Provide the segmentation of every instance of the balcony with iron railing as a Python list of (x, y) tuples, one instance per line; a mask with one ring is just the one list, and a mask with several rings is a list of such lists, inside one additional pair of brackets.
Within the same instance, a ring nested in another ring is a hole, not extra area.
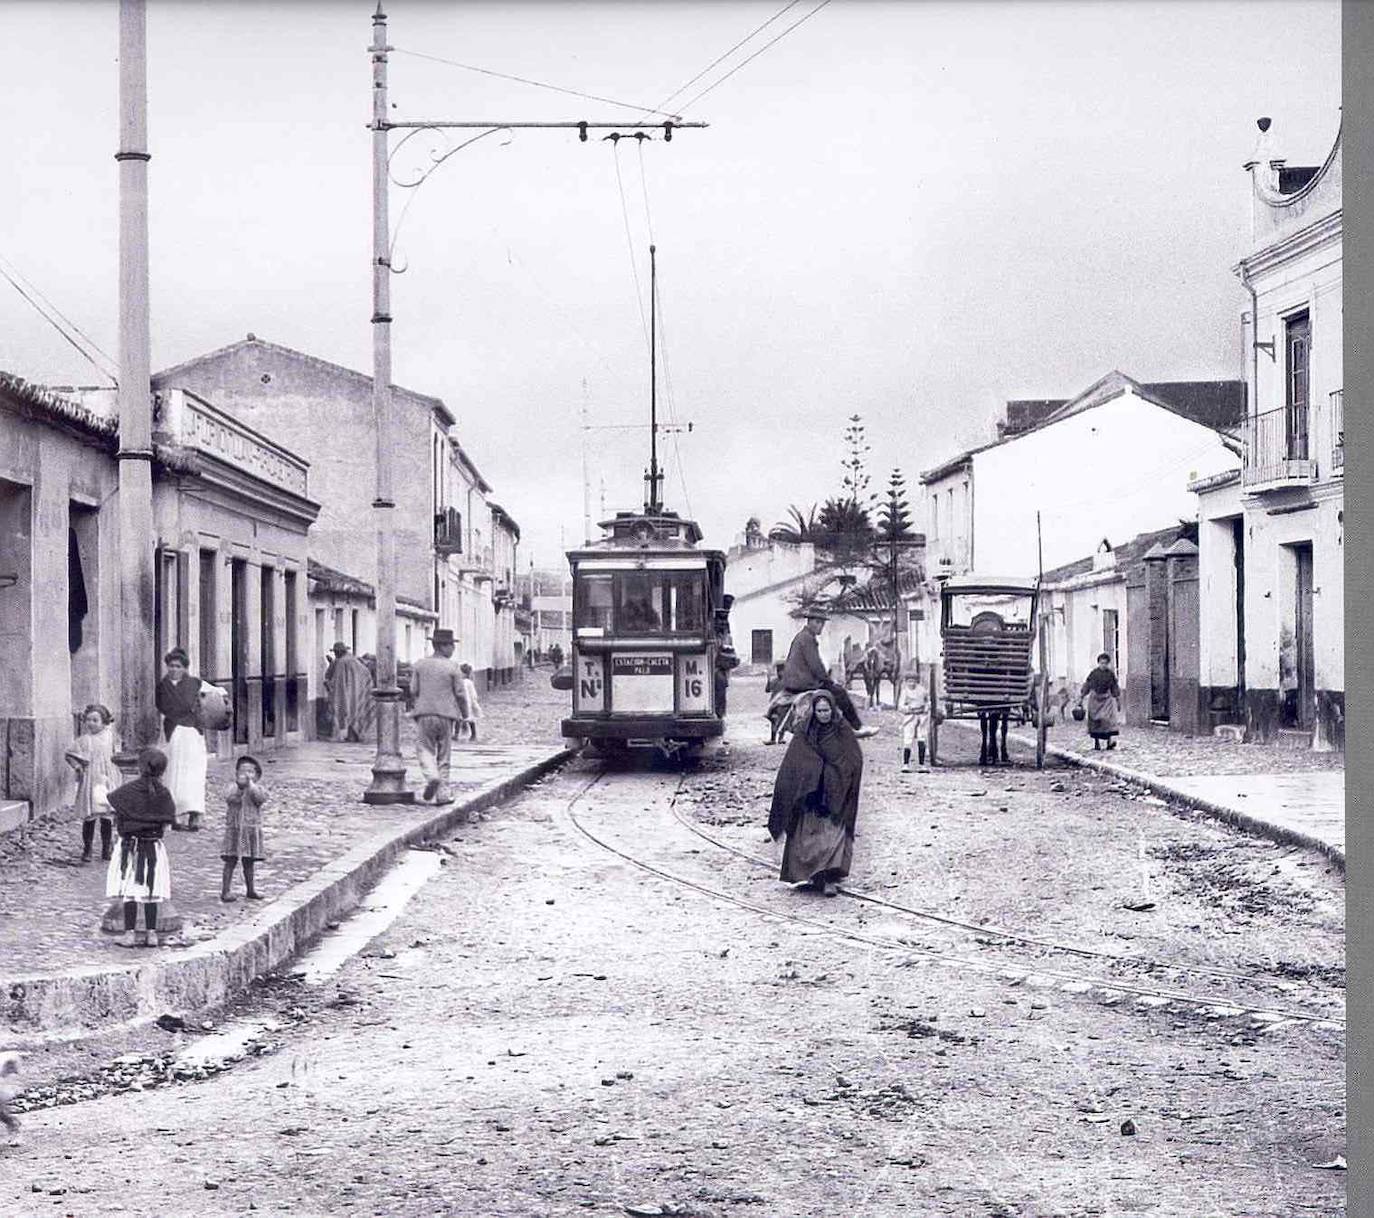
[(1343, 434), (1340, 420), (1340, 391), (1331, 394), (1327, 403), (1298, 406), (1286, 406), (1248, 417), (1242, 429), (1243, 449), (1242, 484), (1249, 492), (1310, 485), (1343, 466)]

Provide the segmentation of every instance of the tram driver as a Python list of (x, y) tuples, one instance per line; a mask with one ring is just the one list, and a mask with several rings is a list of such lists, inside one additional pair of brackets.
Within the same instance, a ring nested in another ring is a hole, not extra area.
[(861, 739), (877, 735), (877, 727), (864, 727), (845, 688), (830, 679), (830, 675), (820, 656), (818, 638), (824, 629), (828, 618), (826, 611), (814, 606), (806, 610), (805, 623), (792, 642), (783, 671), (783, 688), (789, 695), (820, 689), (829, 691), (842, 715)]

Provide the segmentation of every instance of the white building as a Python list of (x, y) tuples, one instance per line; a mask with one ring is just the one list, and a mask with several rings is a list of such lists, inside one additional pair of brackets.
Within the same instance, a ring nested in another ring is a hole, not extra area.
[(1252, 229), (1247, 251), (1235, 269), (1242, 288), (1251, 409), (1244, 430), (1244, 460), (1240, 471), (1196, 480), (1202, 595), (1201, 680), (1217, 718), (1245, 723), (1247, 738), (1266, 740), (1285, 734), (1319, 748), (1344, 748), (1342, 172), (1341, 133), (1322, 167), (1292, 168), (1271, 149), (1266, 118), (1256, 152), (1246, 164), (1252, 201)]
[[(810, 542), (797, 544), (770, 540), (766, 543), (732, 547), (727, 554), (725, 592), (734, 598), (730, 615), (731, 634), (744, 671), (763, 672), (786, 658), (792, 640), (804, 624), (799, 614), (804, 603), (833, 601), (847, 586), (843, 571), (820, 556)], [(871, 624), (861, 616), (833, 614), (820, 642), (822, 657), (833, 671), (842, 663), (846, 648), (867, 641)]]

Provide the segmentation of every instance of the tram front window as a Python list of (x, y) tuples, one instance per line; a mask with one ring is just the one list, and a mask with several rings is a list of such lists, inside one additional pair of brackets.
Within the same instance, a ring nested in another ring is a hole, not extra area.
[(580, 577), (579, 582), (575, 625), (580, 633), (584, 631), (598, 635), (610, 634), (612, 630), (613, 578), (610, 574), (599, 575), (589, 574)]
[(701, 572), (645, 571), (608, 574), (586, 574), (579, 577), (576, 618), (577, 631), (585, 637), (633, 637), (654, 634), (691, 635), (703, 633), (706, 621), (704, 580)]

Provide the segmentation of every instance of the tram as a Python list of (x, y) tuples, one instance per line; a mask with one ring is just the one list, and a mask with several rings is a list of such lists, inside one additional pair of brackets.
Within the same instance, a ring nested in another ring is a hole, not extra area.
[(671, 758), (698, 754), (707, 740), (721, 736), (728, 671), (735, 660), (728, 630), (728, 603), (724, 594), (725, 554), (698, 547), (703, 537), (697, 523), (662, 507), (653, 496), (643, 512), (622, 512), (599, 525), (605, 536), (588, 547), (567, 552), (573, 580), (572, 715), (562, 722), (562, 734), (608, 756), (637, 748), (652, 748)]
[(659, 462), (656, 382), (656, 248), (650, 245), (650, 455), (643, 512), (621, 512), (600, 524), (602, 539), (567, 553), (573, 581), (573, 624), (571, 654), (572, 716), (562, 721), (562, 736), (610, 757), (635, 748), (654, 749), (671, 759), (698, 755), (708, 740), (722, 735), (729, 671), (738, 664), (728, 630), (730, 598), (724, 594), (725, 556), (721, 551), (700, 548), (702, 534), (698, 524), (664, 507), (661, 492), (663, 476)]

